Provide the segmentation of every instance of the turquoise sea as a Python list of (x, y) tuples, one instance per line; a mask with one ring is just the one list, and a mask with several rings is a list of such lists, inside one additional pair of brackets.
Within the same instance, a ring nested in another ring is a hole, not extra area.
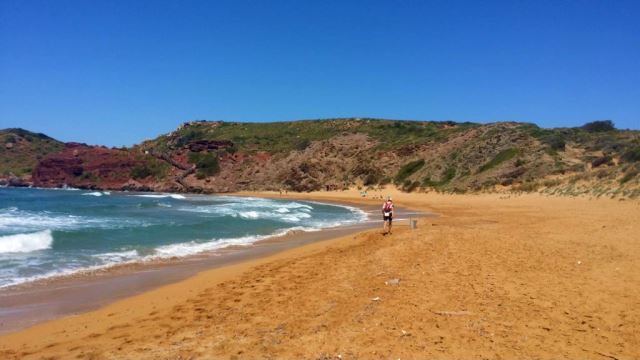
[(314, 231), (324, 228), (357, 223), (366, 220), (366, 214), (357, 208), (312, 202), (223, 196), (114, 192), (59, 189), (0, 188), (0, 288), (40, 279), (97, 269), (130, 262), (141, 262), (164, 258), (181, 257), (215, 250), (231, 245), (247, 245), (262, 239), (295, 230)]

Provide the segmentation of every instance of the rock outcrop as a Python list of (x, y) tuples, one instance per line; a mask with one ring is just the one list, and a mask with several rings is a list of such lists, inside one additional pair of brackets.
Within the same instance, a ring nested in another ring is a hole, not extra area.
[(77, 143), (67, 143), (62, 151), (50, 155), (39, 162), (33, 172), (33, 185), (40, 187), (58, 187), (67, 186), (79, 188), (94, 188), (119, 190), (123, 189), (134, 190), (153, 190), (152, 181), (136, 181), (132, 179), (132, 172), (136, 167), (144, 165), (144, 160), (133, 152), (128, 150), (114, 149)]

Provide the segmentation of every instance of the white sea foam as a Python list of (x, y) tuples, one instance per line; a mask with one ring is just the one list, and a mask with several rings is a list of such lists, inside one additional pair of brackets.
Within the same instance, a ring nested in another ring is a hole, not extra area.
[(98, 192), (83, 193), (82, 195), (89, 196), (94, 196), (98, 197), (103, 196), (103, 193), (98, 191)]
[(213, 240), (203, 242), (193, 241), (156, 247), (153, 253), (148, 255), (142, 256), (135, 250), (127, 250), (119, 252), (112, 252), (97, 254), (91, 256), (101, 261), (101, 264), (76, 268), (70, 267), (57, 269), (46, 273), (27, 277), (14, 277), (8, 282), (4, 283), (0, 283), (0, 288), (4, 288), (35, 281), (65, 276), (101, 271), (119, 265), (137, 263), (142, 263), (150, 261), (195, 255), (201, 253), (215, 251), (230, 246), (248, 246), (258, 241), (273, 237), (282, 236), (292, 232), (299, 231), (312, 232), (322, 230), (318, 228), (308, 227), (294, 227), (274, 232), (269, 235), (261, 235), (233, 238), (211, 239)]
[(222, 239), (205, 242), (200, 242), (194, 241), (174, 244), (157, 247), (155, 250), (155, 257), (159, 258), (182, 257), (219, 249), (233, 245), (240, 245), (242, 246), (249, 245), (262, 238), (258, 236), (248, 236), (244, 237), (231, 239)]
[(111, 195), (111, 192), (107, 191), (101, 191), (103, 192), (97, 191), (94, 192), (84, 193), (81, 195), (94, 196), (98, 197), (106, 195)]
[(171, 198), (179, 200), (187, 199), (184, 195), (176, 194), (136, 194), (138, 195), (133, 195), (131, 196), (150, 198)]
[(135, 250), (128, 251), (116, 252), (112, 252), (97, 254), (93, 255), (93, 257), (101, 260), (106, 264), (111, 264), (122, 263), (134, 260), (140, 259), (139, 253)]
[(313, 209), (311, 205), (294, 202), (289, 202), (285, 203), (267, 199), (247, 198), (219, 197), (219, 199), (230, 201), (218, 204), (195, 206), (186, 206), (179, 209), (181, 211), (192, 212), (222, 216), (228, 216), (250, 220), (263, 219), (288, 222), (289, 223), (298, 223), (305, 219), (308, 219), (312, 217), (310, 213)]
[(155, 255), (152, 255), (148, 258), (159, 258), (182, 257), (220, 249), (230, 246), (248, 246), (258, 241), (273, 237), (283, 236), (291, 232), (298, 231), (311, 232), (318, 231), (321, 229), (309, 227), (295, 227), (281, 230), (268, 235), (259, 235), (234, 238), (220, 239), (214, 239), (204, 242), (193, 241), (156, 247), (155, 251)]
[[(143, 253), (125, 248), (120, 251), (114, 251), (91, 255), (92, 260), (74, 259), (70, 258), (58, 267), (32, 276), (20, 276), (18, 272), (10, 276), (0, 280), (0, 288), (26, 282), (60, 276), (97, 271), (116, 265), (187, 256), (205, 252), (210, 252), (233, 245), (248, 245), (269, 237), (283, 235), (292, 231), (317, 231), (321, 229), (362, 221), (367, 218), (367, 214), (359, 209), (347, 206), (337, 206), (349, 210), (352, 214), (342, 212), (342, 215), (324, 217), (332, 213), (309, 202), (283, 201), (253, 198), (215, 196), (188, 196), (189, 202), (180, 202), (180, 206), (172, 204), (177, 210), (200, 213), (205, 217), (229, 216), (248, 220), (263, 219), (285, 222), (295, 226), (266, 235), (261, 235), (230, 238), (199, 239), (182, 243), (165, 245), (142, 249)], [(90, 227), (109, 228), (127, 226), (140, 226), (137, 221), (117, 218), (110, 219), (51, 213), (44, 211), (22, 211), (13, 207), (0, 210), (0, 230), (19, 231), (27, 234), (22, 235), (51, 234), (51, 230), (63, 230)], [(183, 194), (129, 194), (135, 196), (160, 199), (164, 198), (187, 199)], [(31, 243), (27, 242), (17, 246), (24, 249), (52, 247), (53, 237), (50, 242)], [(21, 257), (37, 259), (45, 253), (24, 253), (7, 256), (16, 261)], [(158, 202), (158, 206), (171, 206), (170, 201)], [(192, 202), (207, 201), (199, 206), (194, 206)], [(335, 204), (315, 203), (324, 206), (335, 206)], [(313, 216), (317, 207), (319, 217)], [(0, 254), (2, 251), (4, 244), (0, 242)], [(5, 235), (1, 240), (16, 235)], [(108, 191), (100, 194), (109, 195)]]
[(29, 186), (29, 189), (42, 190), (53, 191), (57, 190), (66, 191), (78, 191), (82, 190), (82, 189), (70, 187), (65, 184), (63, 187), (53, 188), (41, 187)]
[(50, 229), (38, 232), (19, 234), (0, 236), (0, 253), (8, 253), (29, 252), (39, 250), (47, 249), (51, 247), (53, 243), (53, 237)]
[(130, 219), (106, 218), (90, 217), (75, 215), (55, 214), (45, 211), (34, 212), (32, 211), (20, 210), (14, 207), (0, 209), (0, 231), (8, 231), (12, 232), (21, 231), (25, 232), (30, 231), (41, 231), (45, 229), (60, 230), (64, 230), (95, 227), (100, 228), (119, 228), (131, 226), (144, 226), (149, 225), (144, 223)]
[(53, 229), (72, 227), (81, 222), (81, 217), (69, 215), (70, 216), (59, 216), (53, 215), (43, 212), (39, 212), (21, 211), (14, 207), (0, 210), (0, 230), (40, 230), (44, 228)]

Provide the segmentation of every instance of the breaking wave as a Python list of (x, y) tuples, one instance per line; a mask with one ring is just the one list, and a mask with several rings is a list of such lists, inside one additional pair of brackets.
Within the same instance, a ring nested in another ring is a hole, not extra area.
[(84, 193), (81, 195), (90, 196), (94, 196), (99, 197), (105, 195), (110, 195), (111, 193), (106, 191), (104, 192), (97, 191), (95, 192)]
[(357, 222), (367, 217), (360, 209), (323, 203), (294, 200), (247, 198), (242, 197), (145, 193), (119, 193), (113, 196), (107, 191), (81, 190), (75, 194), (57, 191), (29, 189), (24, 190), (0, 189), (0, 288), (41, 279), (91, 272), (123, 264), (175, 258), (215, 251), (230, 246), (245, 246), (270, 237), (284, 235), (291, 231), (312, 231)]
[(137, 195), (132, 195), (132, 196), (148, 198), (171, 198), (179, 200), (187, 199), (184, 195), (176, 194), (139, 194)]
[(51, 248), (53, 242), (53, 238), (51, 230), (38, 231), (40, 232), (20, 234), (0, 236), (0, 253), (22, 253)]

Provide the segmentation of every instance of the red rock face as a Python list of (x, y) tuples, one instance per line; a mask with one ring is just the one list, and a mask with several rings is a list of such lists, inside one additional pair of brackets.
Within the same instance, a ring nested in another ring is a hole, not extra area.
[(74, 187), (85, 188), (120, 189), (131, 185), (131, 170), (135, 167), (142, 164), (142, 160), (136, 159), (135, 154), (130, 151), (91, 146), (75, 143), (68, 143), (62, 151), (50, 155), (41, 161), (33, 171), (33, 182), (35, 186), (44, 187), (60, 187), (65, 185)]

